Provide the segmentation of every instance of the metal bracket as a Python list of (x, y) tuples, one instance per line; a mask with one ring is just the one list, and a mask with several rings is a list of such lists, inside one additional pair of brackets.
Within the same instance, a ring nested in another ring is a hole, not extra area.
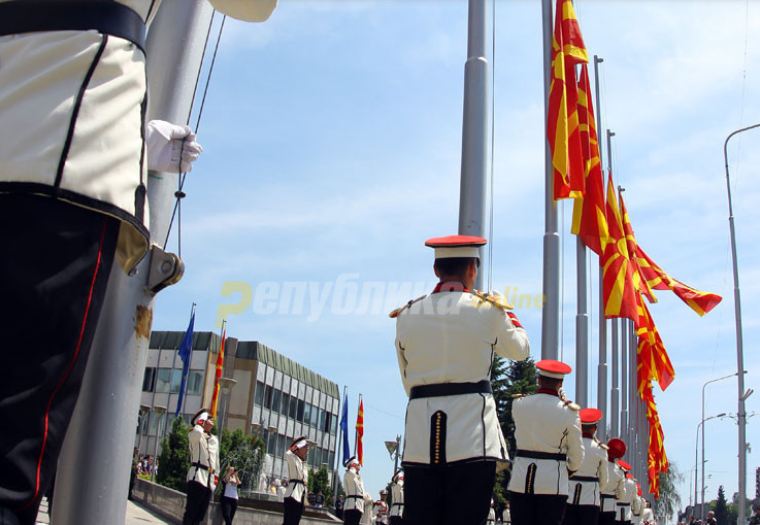
[(151, 257), (148, 278), (147, 291), (155, 295), (163, 289), (180, 281), (184, 273), (184, 262), (175, 254), (166, 252), (157, 245), (153, 244), (150, 251)]

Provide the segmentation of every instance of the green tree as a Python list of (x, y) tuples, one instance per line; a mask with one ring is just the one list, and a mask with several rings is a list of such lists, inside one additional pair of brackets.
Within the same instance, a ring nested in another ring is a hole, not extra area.
[(333, 500), (332, 493), (332, 489), (330, 486), (328, 469), (323, 465), (319, 470), (310, 472), (308, 483), (308, 488), (310, 492), (315, 494), (320, 491), (321, 491), (325, 498), (325, 506), (332, 505)]
[(655, 500), (654, 511), (655, 516), (659, 518), (664, 518), (663, 521), (669, 520), (677, 511), (681, 504), (681, 499), (676, 489), (676, 485), (683, 480), (683, 476), (680, 472), (675, 462), (669, 461), (668, 473), (659, 473), (660, 497)]
[[(245, 435), (242, 430), (238, 429), (231, 433), (224, 428), (220, 445), (220, 479), (226, 472), (227, 466), (232, 466), (237, 470), (243, 490), (251, 489), (258, 478), (265, 454), (265, 443), (260, 437), (252, 435)], [(222, 484), (220, 480), (218, 491), (222, 490)]]
[(715, 516), (717, 523), (721, 525), (728, 525), (728, 507), (727, 500), (725, 494), (724, 487), (721, 485), (718, 490), (718, 494), (717, 501), (714, 508)]
[(186, 478), (188, 470), (190, 466), (188, 434), (189, 428), (184, 422), (183, 418), (179, 417), (174, 420), (170, 434), (162, 440), (161, 447), (162, 451), (158, 458), (159, 466), (158, 473), (156, 479), (157, 483), (182, 492), (186, 492)]
[[(491, 380), (494, 399), (496, 404), (498, 417), (502, 431), (507, 442), (510, 457), (514, 457), (516, 446), (514, 434), (515, 427), (511, 412), (513, 400), (516, 396), (534, 394), (537, 390), (535, 362), (530, 356), (524, 361), (511, 361), (495, 356), (492, 371)], [(497, 474), (493, 497), (495, 502), (498, 506), (507, 500), (506, 493), (510, 477), (510, 470), (505, 470)]]

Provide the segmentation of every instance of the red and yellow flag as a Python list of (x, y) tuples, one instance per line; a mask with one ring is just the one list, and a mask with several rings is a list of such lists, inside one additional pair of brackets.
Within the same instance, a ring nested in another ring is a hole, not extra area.
[(639, 292), (637, 299), (639, 318), (639, 324), (637, 328), (638, 344), (637, 350), (639, 391), (643, 393), (644, 385), (652, 380), (656, 380), (663, 391), (673, 382), (675, 371), (651, 315), (641, 294)]
[(578, 96), (575, 72), (575, 64), (588, 63), (588, 56), (571, 0), (557, 0), (552, 56), (548, 110), (547, 136), (551, 151), (554, 170), (554, 200), (581, 196), (584, 191), (584, 166), (581, 148), (577, 106)]
[(590, 83), (586, 64), (582, 64), (578, 95), (578, 111), (582, 149), (585, 169), (585, 194), (574, 201), (573, 218), (571, 232), (579, 236), (585, 245), (600, 256), (604, 254), (604, 248), (609, 239), (609, 234), (605, 211), (603, 176), (594, 111), (590, 93)]
[(606, 217), (609, 229), (609, 242), (606, 244), (604, 254), (600, 261), (603, 268), (603, 290), (605, 317), (610, 318), (621, 317), (631, 319), (638, 327), (638, 315), (630, 261), (620, 213), (618, 207), (611, 173), (609, 173), (606, 206)]
[(634, 287), (637, 291), (641, 292), (652, 303), (658, 302), (650, 288), (647, 281), (642, 277), (638, 262), (637, 256), (639, 249), (637, 242), (635, 238), (631, 222), (621, 192), (620, 197), (620, 209), (622, 217), (623, 225), (630, 262), (632, 270), (632, 275)]
[(215, 380), (214, 389), (211, 402), (210, 411), (211, 417), (216, 418), (217, 413), (218, 395), (220, 387), (219, 380), (222, 376), (224, 357), (224, 351), (226, 335), (226, 328), (223, 332), (218, 356), (216, 364)]
[(664, 290), (671, 290), (685, 303), (701, 316), (707, 313), (721, 302), (722, 297), (716, 294), (700, 291), (690, 287), (671, 277), (661, 268), (639, 247), (637, 251), (637, 261), (640, 273), (651, 289)]
[(363, 444), (362, 444), (364, 429), (363, 399), (360, 396), (360, 402), (358, 410), (357, 420), (356, 425), (356, 440), (357, 438), (356, 454), (359, 464), (363, 466)]

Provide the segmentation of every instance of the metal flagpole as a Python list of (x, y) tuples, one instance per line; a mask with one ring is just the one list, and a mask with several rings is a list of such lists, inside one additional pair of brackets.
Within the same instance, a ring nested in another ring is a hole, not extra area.
[[(469, 0), (467, 59), (465, 65), (460, 192), (459, 225), (459, 234), (486, 237), (486, 217), (488, 101), (488, 63), (486, 57), (486, 0)], [(477, 275), (475, 287), (483, 290), (483, 276), (487, 273), (481, 268)], [(482, 246), (479, 251), (481, 262), (485, 261)]]
[[(154, 246), (129, 277), (115, 264), (112, 270), (80, 396), (76, 406), (59, 461), (57, 482), (53, 507), (56, 525), (124, 525), (133, 439), (148, 348), (155, 295), (162, 287), (177, 281), (182, 272), (182, 264), (177, 257), (166, 253), (155, 245), (163, 246), (174, 201), (176, 177), (165, 173), (163, 180), (148, 178), (151, 240)], [(151, 28), (147, 43), (147, 65), (151, 96), (150, 117), (181, 123), (186, 122), (192, 102), (193, 87), (200, 68), (204, 38), (210, 23), (212, 10), (204, 0), (187, 0), (183, 2), (164, 2)]]
[[(545, 143), (545, 230), (543, 244), (544, 261), (543, 266), (543, 292), (545, 299), (544, 307), (542, 311), (542, 344), (541, 353), (542, 359), (558, 359), (559, 337), (559, 312), (560, 258), (557, 207), (553, 197), (553, 181), (554, 171), (550, 146), (547, 137)], [(548, 111), (551, 77), (551, 63), (553, 42), (552, 19), (552, 0), (542, 0), (542, 24), (543, 30), (545, 117), (544, 122), (548, 122)]]
[[(603, 283), (603, 267), (599, 265), (598, 275), (599, 301), (599, 345), (598, 384), (597, 406), (602, 412), (603, 416), (597, 432), (601, 441), (607, 442), (607, 423), (609, 420), (607, 407), (608, 393), (607, 384), (608, 386), (607, 347), (607, 326), (604, 306)], [(596, 130), (602, 130), (600, 99), (599, 78), (599, 65), (604, 60), (595, 55), (594, 58), (594, 75), (596, 106)], [(598, 141), (600, 161), (600, 166), (603, 166), (602, 147), (602, 141)]]
[[(618, 320), (614, 318), (611, 321), (611, 338), (612, 346), (611, 350), (612, 356), (612, 387), (610, 392), (611, 396), (611, 429), (613, 436), (620, 436), (619, 419), (619, 378), (618, 331)], [(615, 133), (607, 129), (607, 144), (608, 170), (611, 174), (612, 169), (611, 138)]]
[(576, 239), (577, 255), (577, 294), (576, 337), (576, 402), (582, 407), (588, 407), (588, 342), (589, 338), (588, 329), (588, 315), (586, 258), (586, 246), (578, 235)]
[(637, 362), (636, 339), (636, 329), (633, 322), (629, 322), (629, 401), (629, 434), (634, 442), (635, 441), (636, 460), (637, 471), (639, 475), (638, 479), (643, 479), (643, 471), (638, 463), (639, 456), (638, 453), (640, 449), (642, 436), (638, 433), (639, 425), (639, 410), (637, 380)]
[(629, 395), (628, 386), (628, 363), (627, 344), (629, 335), (628, 330), (628, 320), (624, 318), (619, 318), (620, 328), (620, 376), (621, 380), (620, 389), (621, 404), (620, 421), (620, 431), (621, 435), (633, 453), (633, 444), (630, 438), (628, 422), (628, 399)]

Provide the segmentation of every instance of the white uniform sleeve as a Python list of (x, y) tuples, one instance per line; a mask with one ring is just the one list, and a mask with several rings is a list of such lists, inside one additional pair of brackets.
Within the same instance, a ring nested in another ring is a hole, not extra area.
[(575, 471), (579, 469), (583, 461), (585, 454), (585, 449), (583, 444), (579, 413), (576, 411), (572, 411), (573, 418), (572, 423), (568, 426), (567, 431), (568, 448), (567, 457), (567, 468), (571, 471)]
[(606, 488), (608, 481), (608, 463), (606, 451), (605, 449), (600, 447), (602, 454), (600, 454), (600, 462), (598, 468), (599, 487)]
[(495, 351), (499, 356), (516, 361), (522, 361), (526, 359), (531, 351), (527, 334), (515, 317), (513, 322), (505, 310), (498, 308), (493, 309), (498, 315), (494, 316), (496, 325), (494, 327), (497, 339), (496, 340)]
[(407, 384), (406, 377), (406, 372), (407, 362), (404, 356), (402, 344), (397, 333), (395, 343), (399, 369), (403, 385), (408, 397), (410, 394), (411, 386)]
[[(615, 493), (616, 497), (617, 500), (622, 501), (624, 500), (625, 496), (625, 478), (623, 477), (624, 478), (620, 479), (617, 485)], [(618, 468), (620, 467), (615, 467)]]

